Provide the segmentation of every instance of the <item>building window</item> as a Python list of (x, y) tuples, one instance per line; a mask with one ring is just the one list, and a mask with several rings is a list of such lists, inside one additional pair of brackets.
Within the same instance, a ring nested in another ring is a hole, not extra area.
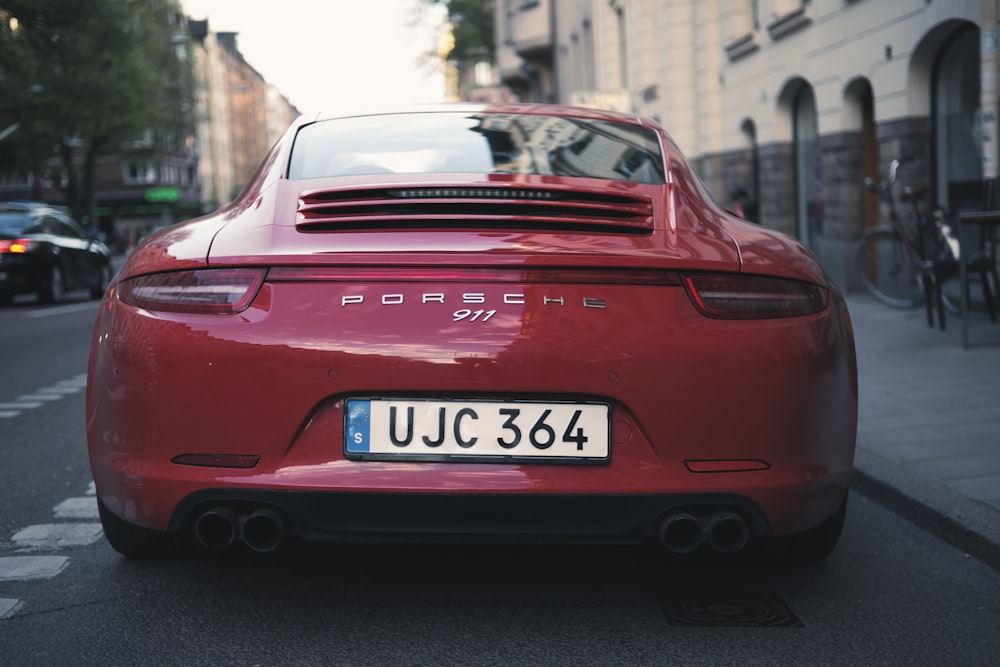
[(980, 101), (980, 69), (979, 30), (974, 26), (968, 26), (952, 38), (942, 51), (936, 64), (934, 75), (933, 115), (936, 164), (936, 200), (954, 211), (969, 210), (980, 210), (982, 206), (983, 152), (983, 123)]
[(624, 8), (616, 6), (618, 41), (620, 72), (620, 88), (624, 89), (628, 88), (627, 50), (625, 14)]
[(123, 165), (123, 181), (125, 184), (136, 185), (156, 183), (157, 177), (155, 162), (148, 160), (128, 160)]

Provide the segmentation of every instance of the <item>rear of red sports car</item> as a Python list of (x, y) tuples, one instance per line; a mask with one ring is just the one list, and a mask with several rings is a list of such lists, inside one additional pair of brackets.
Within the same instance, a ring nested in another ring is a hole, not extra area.
[(264, 552), (290, 537), (319, 540), (492, 540), (639, 543), (655, 539), (676, 553), (707, 549), (735, 551), (758, 539), (778, 544), (799, 559), (821, 559), (835, 546), (843, 522), (855, 443), (857, 390), (852, 332), (844, 301), (809, 252), (786, 236), (732, 218), (712, 203), (684, 158), (658, 124), (630, 116), (563, 107), (509, 106), (456, 108), (298, 121), (285, 135), (235, 202), (211, 216), (161, 230), (134, 251), (106, 295), (94, 328), (87, 398), (88, 444), (105, 532), (113, 547), (131, 556), (154, 553), (179, 534), (215, 550), (240, 542)]

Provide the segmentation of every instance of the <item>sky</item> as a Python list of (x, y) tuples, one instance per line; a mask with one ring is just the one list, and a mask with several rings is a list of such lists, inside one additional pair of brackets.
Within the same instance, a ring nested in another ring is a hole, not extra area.
[(266, 3), (243, 0), (181, 0), (184, 11), (192, 19), (201, 20), (207, 18), (211, 32), (237, 32), (237, 46), (247, 62), (302, 112), (337, 111), (359, 107), (443, 101), (444, 82), (435, 62), (425, 62), (425, 54), (436, 49), (438, 32), (443, 16), (442, 10), (419, 0), (280, 0)]

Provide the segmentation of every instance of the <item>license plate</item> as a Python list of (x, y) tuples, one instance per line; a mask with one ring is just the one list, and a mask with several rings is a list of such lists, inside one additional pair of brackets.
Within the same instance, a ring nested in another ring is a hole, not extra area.
[(502, 462), (519, 461), (585, 463), (607, 463), (610, 458), (610, 410), (608, 404), (507, 401), (407, 400), (367, 398), (357, 398), (346, 401), (345, 455), (352, 459), (445, 461), (450, 460)]

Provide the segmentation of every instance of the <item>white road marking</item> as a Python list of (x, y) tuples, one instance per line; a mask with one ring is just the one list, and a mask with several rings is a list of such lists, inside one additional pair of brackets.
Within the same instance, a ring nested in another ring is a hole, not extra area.
[(79, 497), (66, 499), (54, 508), (55, 517), (61, 519), (99, 519), (99, 513), (96, 498), (92, 496), (88, 497)]
[(35, 392), (34, 394), (27, 394), (17, 397), (16, 401), (44, 401), (49, 402), (59, 400), (64, 397), (62, 395), (44, 394)]
[(85, 546), (97, 541), (102, 535), (102, 528), (100, 523), (77, 523), (75, 524), (38, 524), (26, 527), (14, 534), (12, 540), (18, 547), (32, 550), (50, 549), (54, 550), (72, 546)]
[(0, 581), (21, 581), (35, 579), (51, 578), (63, 571), (69, 561), (68, 557), (62, 556), (43, 556), (20, 556), (0, 557)]
[(98, 301), (85, 302), (87, 303), (74, 304), (63, 306), (30, 311), (24, 313), (23, 317), (27, 319), (32, 319), (96, 309)]
[[(99, 518), (96, 495), (96, 485), (92, 480), (88, 485), (86, 496), (69, 498), (58, 504), (53, 511), (57, 519), (80, 519), (88, 521), (81, 523), (45, 524), (29, 526), (17, 532), (11, 540), (20, 550), (56, 549), (72, 546), (85, 546), (97, 541), (103, 533), (100, 523), (95, 523), (90, 520)], [(0, 582), (53, 578), (68, 567), (69, 560), (68, 556), (50, 555), (0, 556)], [(14, 617), (25, 605), (20, 599), (0, 597), (0, 621)], [(86, 375), (79, 375), (60, 384), (85, 384)]]
[(86, 374), (78, 374), (67, 379), (59, 381), (49, 386), (38, 389), (35, 393), (19, 395), (13, 402), (0, 403), (0, 419), (19, 417), (24, 411), (41, 407), (47, 403), (57, 401), (68, 395), (77, 393), (86, 387), (87, 378)]
[(0, 620), (6, 619), (12, 616), (21, 606), (21, 602), (17, 599), (5, 598), (0, 598)]
[(59, 398), (65, 395), (67, 395), (80, 392), (83, 388), (79, 386), (55, 386), (38, 390), (37, 393), (41, 395), (53, 395)]

